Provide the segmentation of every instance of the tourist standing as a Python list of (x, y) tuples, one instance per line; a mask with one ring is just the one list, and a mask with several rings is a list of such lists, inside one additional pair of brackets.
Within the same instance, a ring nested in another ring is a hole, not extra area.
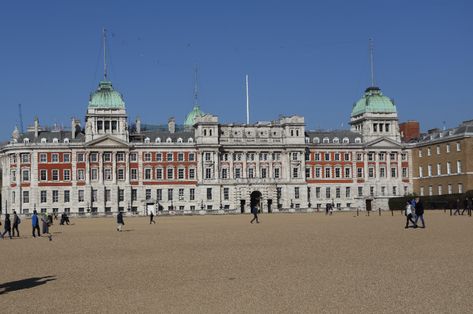
[(50, 222), (49, 221), (49, 217), (45, 214), (43, 214), (41, 219), (42, 223), (42, 230), (43, 234), (47, 234), (48, 236), (49, 241), (52, 241), (52, 236), (49, 231)]
[(259, 223), (258, 216), (258, 207), (254, 205), (252, 205), (251, 209), (251, 213), (252, 213), (254, 217), (253, 218), (250, 222), (252, 224), (256, 219), (256, 223)]
[(122, 230), (123, 225), (124, 227), (124, 221), (123, 216), (121, 211), (120, 211), (117, 216), (117, 231), (121, 232)]
[(18, 227), (21, 222), (21, 220), (19, 216), (17, 214), (15, 210), (14, 213), (13, 219), (13, 223), (12, 232), (14, 237), (15, 235), (15, 229), (17, 233), (17, 237), (19, 237), (19, 231)]
[(420, 198), (417, 198), (416, 202), (415, 211), (416, 216), (415, 223), (417, 226), (417, 222), (420, 217), (420, 219), (422, 223), (422, 227), (420, 228), (425, 228), (424, 215), (424, 207), (423, 203)]
[(6, 233), (8, 233), (10, 239), (12, 239), (11, 230), (11, 223), (10, 218), (8, 212), (6, 215), (5, 213), (4, 228), (4, 232), (0, 234), (0, 237), (3, 239)]
[(414, 220), (413, 219), (413, 215), (411, 202), (410, 204), (409, 200), (406, 204), (405, 213), (406, 219), (406, 223), (405, 228), (409, 228), (409, 222), (413, 223), (412, 224), (412, 227), (416, 228), (417, 226)]
[(40, 235), (39, 220), (37, 215), (37, 211), (35, 210), (33, 211), (32, 220), (32, 231), (33, 237), (36, 237), (35, 233), (36, 229), (38, 233), (38, 238)]
[(156, 222), (154, 220), (154, 214), (152, 210), (150, 212), (150, 224), (155, 224)]
[(468, 209), (468, 199), (469, 198), (465, 197), (463, 209), (461, 213), (461, 215), (463, 215), (465, 211), (469, 210)]

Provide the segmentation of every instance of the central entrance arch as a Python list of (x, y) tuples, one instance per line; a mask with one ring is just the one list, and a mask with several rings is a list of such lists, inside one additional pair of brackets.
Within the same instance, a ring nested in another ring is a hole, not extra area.
[(261, 211), (262, 209), (261, 203), (262, 193), (259, 191), (253, 191), (250, 196), (250, 208), (254, 207), (252, 206), (257, 206)]

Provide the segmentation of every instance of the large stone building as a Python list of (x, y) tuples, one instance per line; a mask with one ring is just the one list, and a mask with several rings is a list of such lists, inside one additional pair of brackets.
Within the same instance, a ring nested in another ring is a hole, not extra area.
[(138, 119), (133, 126), (128, 125), (127, 111), (122, 97), (108, 80), (102, 80), (96, 91), (91, 94), (83, 128), (79, 120), (73, 119), (69, 130), (41, 127), (38, 118), (24, 134), (15, 129), (9, 142), (1, 147), (1, 166), (3, 170), (2, 207), (26, 214), (34, 210), (88, 214), (111, 214), (120, 210), (144, 212), (158, 208), (185, 212), (221, 210), (250, 211), (250, 204), (259, 204), (264, 212), (301, 209), (316, 210), (332, 202), (338, 209), (361, 208), (387, 208), (387, 198), (412, 193), (412, 156), (406, 146), (401, 144), (396, 105), (376, 87), (368, 88), (362, 98), (353, 106), (350, 123), (352, 129), (328, 132), (306, 130), (304, 118), (300, 116), (282, 117), (274, 121), (251, 124), (221, 124), (216, 116), (204, 114), (196, 104), (181, 126), (171, 117), (166, 127), (145, 125)]
[(418, 195), (423, 196), (439, 195), (459, 193), (463, 193), (467, 191), (473, 190), (473, 120), (463, 122), (457, 127), (445, 130), (433, 129), (424, 134), (416, 141), (412, 143), (412, 150), (414, 170), (413, 181), (414, 192)]

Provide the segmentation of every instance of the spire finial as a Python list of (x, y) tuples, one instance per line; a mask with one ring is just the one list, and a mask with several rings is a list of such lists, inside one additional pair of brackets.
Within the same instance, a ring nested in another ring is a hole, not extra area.
[(374, 71), (374, 61), (373, 52), (374, 48), (373, 43), (373, 39), (371, 38), (369, 38), (369, 43), (370, 61), (371, 79), (371, 86), (373, 87), (375, 86)]
[(107, 80), (108, 76), (107, 70), (106, 53), (106, 28), (103, 28), (103, 33), (102, 31), (103, 39), (103, 52), (104, 74), (104, 80)]
[(197, 64), (195, 65), (194, 66), (194, 98), (194, 106), (198, 106), (198, 68)]

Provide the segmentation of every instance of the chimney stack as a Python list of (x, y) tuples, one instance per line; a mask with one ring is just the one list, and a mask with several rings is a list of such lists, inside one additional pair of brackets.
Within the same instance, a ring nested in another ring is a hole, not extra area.
[(39, 134), (39, 120), (37, 116), (36, 116), (34, 120), (34, 134), (35, 138), (38, 138)]
[(139, 133), (137, 134), (141, 133), (141, 121), (139, 117), (137, 117), (135, 122), (136, 124), (136, 133)]
[(168, 120), (168, 129), (170, 133), (175, 133), (175, 119), (176, 118), (172, 117)]

